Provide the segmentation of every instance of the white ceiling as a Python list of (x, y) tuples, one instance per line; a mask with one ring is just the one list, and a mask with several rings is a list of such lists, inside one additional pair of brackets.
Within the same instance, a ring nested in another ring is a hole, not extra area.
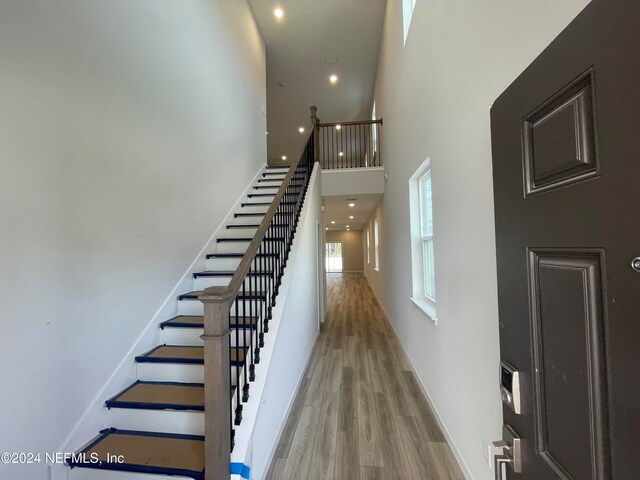
[[(330, 230), (345, 230), (347, 225), (353, 230), (361, 230), (381, 198), (383, 194), (377, 194), (373, 195), (352, 195), (323, 197), (324, 213), (324, 225)], [(354, 207), (349, 207), (350, 199), (356, 199), (351, 202), (356, 204)], [(350, 219), (349, 216), (354, 216), (354, 219)], [(333, 225), (331, 221), (337, 222)]]
[[(252, 9), (266, 46), (267, 70), (267, 101), (268, 157), (271, 162), (285, 155), (289, 158), (299, 154), (308, 133), (310, 118), (309, 105), (318, 105), (318, 118), (323, 122), (350, 121), (370, 118), (373, 90), (386, 0), (249, 0)], [(333, 72), (340, 78), (336, 85), (331, 85), (328, 79)], [(273, 13), (278, 6), (285, 12), (280, 20)], [(339, 63), (327, 64), (326, 58), (337, 58)], [(297, 131), (302, 125), (307, 129), (303, 135)]]

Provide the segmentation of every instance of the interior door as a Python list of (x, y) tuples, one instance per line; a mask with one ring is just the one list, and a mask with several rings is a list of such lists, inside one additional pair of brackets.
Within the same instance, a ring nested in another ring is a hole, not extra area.
[[(504, 405), (505, 437), (520, 436), (518, 458), (508, 445), (505, 472), (507, 478), (542, 480), (559, 478), (581, 480), (640, 479), (640, 258), (640, 224), (640, 1), (594, 0), (494, 103), (491, 114), (495, 204), (501, 358), (514, 369), (501, 369)], [(520, 388), (521, 409), (514, 408), (512, 391)]]

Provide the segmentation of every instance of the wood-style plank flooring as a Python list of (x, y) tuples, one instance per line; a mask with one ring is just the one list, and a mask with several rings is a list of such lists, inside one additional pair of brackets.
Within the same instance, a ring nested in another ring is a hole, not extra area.
[(463, 475), (424, 397), (396, 336), (388, 322), (367, 282), (361, 273), (328, 274), (328, 308), (327, 317), (285, 427), (268, 474), (268, 480), (367, 480), (371, 479), (464, 480)]

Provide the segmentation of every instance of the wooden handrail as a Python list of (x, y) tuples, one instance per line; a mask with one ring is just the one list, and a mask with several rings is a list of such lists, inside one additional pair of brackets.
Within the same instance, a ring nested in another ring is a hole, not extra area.
[(373, 120), (357, 121), (343, 122), (321, 123), (318, 124), (318, 127), (331, 127), (339, 125), (341, 126), (358, 125), (383, 124), (383, 118)]
[[(317, 110), (314, 105), (311, 109), (312, 128), (300, 156), (295, 157), (282, 183), (231, 279), (227, 286), (214, 286), (206, 288), (199, 299), (204, 305), (204, 333), (201, 338), (204, 342), (205, 436), (205, 480), (228, 479), (230, 474), (231, 432), (231, 401), (229, 390), (231, 385), (230, 364), (230, 331), (229, 312), (234, 301), (244, 287), (244, 283), (283, 199), (309, 144), (312, 134), (317, 141), (319, 120), (316, 115)], [(314, 161), (318, 160), (317, 142), (314, 149)], [(238, 378), (236, 390), (240, 389), (240, 382)], [(310, 168), (306, 174), (311, 175)]]
[[(295, 157), (278, 191), (257, 230), (232, 278), (227, 286), (217, 286), (209, 287), (204, 290), (205, 295), (198, 298), (203, 302), (220, 302), (233, 299), (238, 293), (254, 259), (265, 236), (273, 218), (275, 215), (282, 199), (299, 163), (305, 148), (303, 147), (302, 151), (299, 156)], [(315, 121), (304, 145), (306, 146), (309, 140), (310, 136), (314, 134), (318, 123)]]

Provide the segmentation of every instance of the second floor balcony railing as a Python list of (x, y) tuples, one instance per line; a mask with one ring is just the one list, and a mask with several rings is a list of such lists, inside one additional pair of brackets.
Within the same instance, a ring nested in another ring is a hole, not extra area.
[(383, 122), (381, 118), (376, 120), (330, 123), (318, 123), (319, 161), (323, 169), (365, 168), (383, 166), (381, 147), (381, 129)]

